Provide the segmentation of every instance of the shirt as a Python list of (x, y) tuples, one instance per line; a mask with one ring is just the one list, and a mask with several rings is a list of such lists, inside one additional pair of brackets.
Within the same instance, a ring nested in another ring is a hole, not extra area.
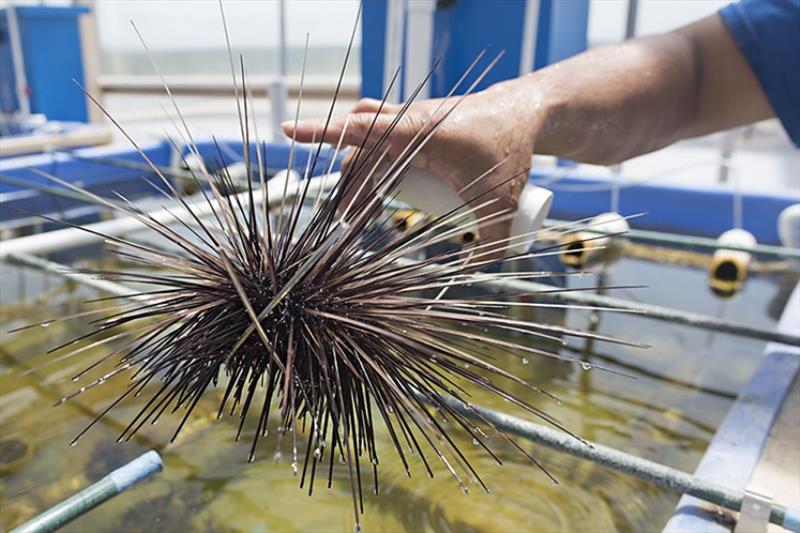
[(775, 113), (794, 144), (800, 147), (800, 0), (743, 0), (720, 9), (719, 14), (754, 73)]

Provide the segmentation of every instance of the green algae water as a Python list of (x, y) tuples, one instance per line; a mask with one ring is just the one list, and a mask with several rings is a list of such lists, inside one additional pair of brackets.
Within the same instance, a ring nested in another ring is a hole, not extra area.
[[(352, 503), (346, 466), (335, 463), (331, 489), (320, 476), (310, 498), (292, 472), (289, 445), (284, 441), (284, 458), (277, 462), (275, 420), (271, 420), (269, 437), (260, 441), (256, 461), (248, 464), (249, 442), (256, 422), (246, 425), (241, 443), (234, 443), (238, 417), (215, 418), (224, 385), (207, 393), (175, 443), (169, 442), (179, 417), (164, 417), (158, 425), (146, 425), (128, 442), (115, 444), (117, 436), (147, 401), (148, 393), (118, 406), (71, 448), (67, 443), (125, 389), (126, 379), (114, 379), (56, 408), (59, 399), (81, 387), (70, 376), (114, 349), (110, 345), (91, 350), (78, 357), (36, 368), (55, 357), (46, 351), (88, 330), (88, 322), (55, 323), (11, 335), (6, 332), (17, 326), (90, 309), (91, 290), (70, 291), (52, 277), (50, 290), (34, 301), (10, 304), (19, 286), (9, 266), (3, 265), (2, 345), (0, 349), (0, 530), (10, 529), (41, 512), (147, 450), (159, 450), (165, 462), (165, 471), (64, 527), (67, 532), (139, 531), (338, 531), (353, 532)], [(550, 313), (546, 319), (654, 346), (645, 350), (599, 342), (572, 341), (562, 352), (627, 373), (628, 377), (543, 358), (530, 357), (527, 363), (516, 355), (496, 352), (497, 365), (561, 398), (563, 406), (512, 384), (510, 388), (553, 416), (581, 437), (686, 471), (693, 470), (741, 387), (746, 383), (759, 363), (764, 343), (649, 320), (640, 316), (605, 313), (595, 322), (588, 311), (571, 310), (563, 315)], [(499, 465), (457, 430), (451, 434), (491, 490), (487, 495), (475, 484), (466, 495), (447, 471), (433, 460), (435, 478), (429, 479), (419, 458), (412, 457), (412, 477), (408, 478), (385, 430), (378, 433), (380, 494), (364, 493), (363, 531), (630, 531), (661, 530), (680, 496), (597, 465), (519, 440), (559, 481), (558, 487), (521, 455), (490, 432), (488, 442), (504, 464)], [(775, 324), (767, 310), (775, 307), (781, 288), (767, 278), (751, 278), (738, 298), (722, 306), (707, 291), (704, 271), (626, 259), (612, 269), (605, 283), (646, 285), (650, 288), (610, 292), (615, 296), (708, 314), (723, 314), (726, 319), (767, 327)], [(474, 403), (531, 418), (502, 399), (472, 389)], [(598, 282), (594, 276), (568, 279), (570, 286), (590, 286)]]

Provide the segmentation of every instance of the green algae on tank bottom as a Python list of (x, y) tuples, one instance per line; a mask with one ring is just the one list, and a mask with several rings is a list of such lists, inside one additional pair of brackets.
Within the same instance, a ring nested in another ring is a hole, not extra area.
[[(138, 433), (132, 444), (111, 444), (140, 404), (128, 405), (73, 449), (66, 446), (67, 441), (115, 397), (111, 382), (76, 404), (50, 408), (58, 396), (74, 388), (68, 376), (83, 365), (64, 361), (49, 367), (43, 382), (19, 374), (23, 367), (45, 361), (44, 349), (75, 332), (55, 323), (35, 335), (8, 339), (4, 348), (0, 419), (12, 438), (30, 437), (34, 458), (14, 473), (0, 477), (5, 504), (0, 511), (0, 522), (13, 527), (84, 486), (104, 468), (151, 447), (163, 453), (167, 468), (157, 479), (77, 520), (66, 531), (105, 531), (109, 524), (124, 524), (127, 529), (229, 531), (280, 530), (350, 531), (352, 518), (345, 472), (336, 464), (333, 490), (319, 484), (311, 501), (298, 487), (287, 460), (277, 464), (272, 460), (275, 432), (264, 442), (258, 462), (248, 464), (246, 447), (233, 444), (237, 420), (227, 417), (214, 425), (215, 401), (206, 402), (176, 445), (167, 445), (170, 433), (167, 422)], [(496, 465), (468, 441), (461, 444), (493, 492), (462, 494), (447, 473), (439, 470), (432, 481), (416, 466), (410, 479), (392, 453), (382, 454), (382, 491), (378, 497), (365, 492), (365, 513), (362, 524), (365, 530), (506, 530), (533, 524), (558, 530), (641, 529), (666, 521), (673, 509), (677, 496), (599, 467), (524, 443), (562, 482), (553, 488), (545, 476), (493, 441), (505, 465)], [(692, 470), (731, 400), (713, 391), (733, 387), (728, 376), (720, 382), (711, 368), (701, 390), (673, 383), (666, 376), (642, 375), (634, 381), (532, 358), (526, 366), (515, 356), (497, 352), (500, 363), (562, 398), (565, 402), (554, 414), (582, 436), (686, 470)], [(665, 354), (674, 354), (673, 372), (699, 365), (680, 345), (702, 337), (702, 333), (674, 326), (654, 325), (640, 318), (619, 319), (604, 315), (601, 329), (622, 336), (633, 327), (647, 337), (655, 334), (657, 350), (643, 361), (659, 362)], [(26, 317), (2, 315), (4, 324), (43, 320), (59, 310), (40, 307), (24, 310)], [(620, 361), (642, 362), (624, 348), (599, 344), (592, 348)], [(758, 350), (721, 335), (719, 349), (728, 356)], [(507, 411), (510, 406), (501, 400), (477, 394), (474, 401)], [(631, 269), (641, 275), (641, 262), (622, 263), (621, 278)], [(585, 321), (587, 314), (570, 313), (567, 320)], [(388, 436), (382, 429), (378, 446), (388, 444)], [(678, 281), (695, 276), (679, 269)], [(99, 350), (86, 356), (91, 361), (107, 352)], [(252, 425), (245, 428), (245, 440), (253, 430)], [(664, 269), (649, 268), (659, 277)], [(754, 286), (766, 298), (770, 292)]]

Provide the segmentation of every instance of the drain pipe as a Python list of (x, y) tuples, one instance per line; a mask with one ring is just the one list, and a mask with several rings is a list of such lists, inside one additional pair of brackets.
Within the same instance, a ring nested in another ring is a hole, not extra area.
[(113, 471), (99, 481), (72, 496), (36, 517), (12, 530), (11, 533), (42, 533), (55, 531), (70, 522), (163, 469), (163, 463), (159, 454), (151, 450), (123, 466)]
[[(597, 463), (622, 473), (648, 481), (660, 487), (679, 493), (692, 495), (705, 501), (736, 511), (741, 509), (745, 494), (698, 478), (682, 471), (651, 461), (634, 456), (615, 449), (591, 442), (584, 443), (565, 433), (542, 426), (511, 415), (472, 404), (468, 405), (457, 399), (449, 396), (442, 396), (443, 401), (452, 409), (476, 422), (482, 423), (488, 421), (503, 431), (562, 452)], [(800, 510), (776, 504), (772, 504), (768, 521), (794, 532), (800, 532)]]

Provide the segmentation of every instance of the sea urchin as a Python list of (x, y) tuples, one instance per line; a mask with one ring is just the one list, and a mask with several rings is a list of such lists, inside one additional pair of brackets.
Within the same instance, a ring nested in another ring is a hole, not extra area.
[[(121, 341), (123, 345), (75, 377), (96, 369), (101, 362), (119, 357), (115, 370), (85, 385), (78, 393), (130, 372), (130, 385), (100, 416), (154, 382), (160, 385), (119, 437), (124, 440), (166, 412), (184, 412), (176, 436), (205, 392), (219, 382), (226, 386), (218, 414), (227, 410), (240, 416), (238, 439), (249, 412), (258, 418), (248, 457), (255, 459), (259, 438), (265, 436), (274, 400), (278, 414), (278, 452), (285, 433), (291, 438), (292, 467), (311, 493), (320, 462), (328, 459), (328, 484), (336, 458), (347, 464), (357, 521), (359, 507), (363, 512), (362, 468), (369, 463), (377, 492), (379, 455), (375, 442), (375, 424), (382, 420), (408, 472), (407, 450), (413, 449), (433, 476), (427, 457), (432, 451), (466, 491), (465, 476), (481, 481), (451, 436), (462, 430), (494, 457), (481, 430), (442, 399), (449, 394), (469, 404), (469, 386), (485, 389), (561, 428), (557, 421), (498, 384), (502, 380), (523, 384), (522, 380), (489, 362), (487, 346), (525, 356), (536, 354), (567, 359), (536, 345), (556, 333), (591, 337), (595, 335), (510, 318), (496, 311), (508, 303), (471, 297), (447, 298), (448, 288), (506, 278), (521, 279), (544, 275), (527, 272), (480, 274), (481, 269), (534, 254), (497, 259), (497, 254), (520, 241), (474, 242), (467, 252), (443, 252), (418, 262), (401, 259), (447, 240), (473, 222), (474, 213), (492, 206), (490, 195), (459, 191), (465, 202), (451, 212), (408, 226), (389, 204), (411, 161), (461, 100), (449, 96), (398, 158), (387, 158), (391, 127), (373, 144), (362, 147), (325, 196), (309, 193), (311, 178), (299, 182), (293, 195), (281, 195), (281, 210), (271, 215), (264, 143), (251, 136), (252, 108), (242, 65), (241, 86), (233, 74), (248, 179), (245, 191), (238, 194), (226, 169), (213, 172), (187, 164), (201, 192), (185, 198), (155, 165), (151, 165), (163, 186), (156, 187), (175, 202), (174, 221), (162, 223), (121, 197), (113, 202), (50, 175), (53, 180), (138, 221), (176, 246), (170, 249), (110, 235), (103, 236), (119, 255), (151, 268), (139, 271), (92, 271), (97, 276), (151, 287), (128, 296), (106, 298), (115, 314), (97, 322), (96, 329), (58, 348), (71, 350), (64, 357), (84, 352), (81, 342)], [(500, 208), (476, 221), (483, 226), (509, 219), (512, 213)], [(323, 143), (318, 144), (309, 159), (307, 177), (315, 174)], [(532, 456), (499, 430), (498, 434), (535, 462)], [(474, 184), (501, 167), (502, 163), (475, 176)], [(508, 341), (508, 332), (525, 336), (530, 342)], [(482, 59), (477, 58), (462, 81)], [(189, 150), (200, 157), (192, 141)], [(186, 136), (192, 138), (181, 116)]]

